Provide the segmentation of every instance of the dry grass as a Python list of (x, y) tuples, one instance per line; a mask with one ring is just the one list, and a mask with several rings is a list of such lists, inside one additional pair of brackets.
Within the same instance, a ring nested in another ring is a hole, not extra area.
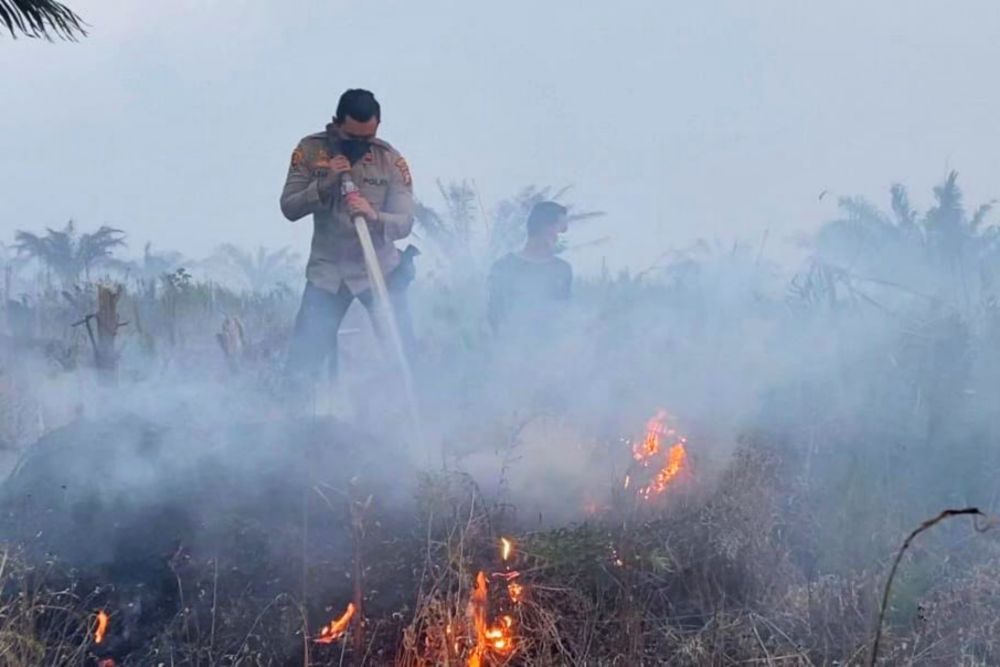
[(46, 564), (30, 566), (11, 547), (1, 547), (0, 555), (0, 664), (10, 667), (36, 667), (43, 664), (58, 667), (83, 664), (93, 647), (92, 638), (93, 611), (89, 609), (88, 598), (72, 588), (53, 588), (49, 579), (49, 568)]
[[(422, 666), (467, 665), (476, 642), (468, 608), (477, 572), (503, 572), (498, 546), (500, 536), (512, 536), (517, 546), (511, 563), (526, 591), (522, 603), (511, 603), (499, 578), (492, 578), (488, 617), (513, 616), (515, 651), (485, 653), (484, 665), (863, 665), (869, 654), (886, 569), (807, 576), (802, 553), (811, 529), (809, 518), (793, 509), (801, 493), (776, 452), (746, 444), (713, 492), (678, 492), (656, 507), (622, 504), (584, 524), (537, 532), (519, 532), (507, 507), (490, 506), (469, 478), (448, 472), (427, 477), (418, 494), (415, 514), (404, 523), (415, 528), (406, 540), (377, 533), (367, 537), (365, 595), (395, 587), (412, 591), (412, 603), (390, 608), (376, 601), (368, 605), (366, 644), (360, 652), (346, 643), (309, 651), (307, 609), (293, 593), (267, 597), (247, 592), (248, 581), (267, 578), (266, 572), (235, 574), (225, 562), (194, 563), (180, 557), (175, 564), (180, 605), (138, 652), (117, 656), (122, 664), (219, 665), (337, 664)], [(904, 584), (894, 593), (900, 606), (910, 597), (918, 611), (911, 617), (890, 611), (882, 652), (883, 664), (994, 664), (998, 657), (1000, 556), (994, 543), (978, 541), (949, 563), (946, 550), (930, 543), (912, 557), (930, 568), (941, 562), (931, 585), (916, 595)], [(53, 567), (32, 570), (6, 550), (0, 564), (0, 663), (7, 665), (84, 665), (95, 650), (88, 636), (97, 598), (53, 585), (62, 578)], [(902, 578), (918, 565), (903, 562)]]

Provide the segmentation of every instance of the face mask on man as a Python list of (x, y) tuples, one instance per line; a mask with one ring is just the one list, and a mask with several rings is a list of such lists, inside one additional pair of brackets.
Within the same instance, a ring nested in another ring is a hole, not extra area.
[(351, 164), (353, 165), (363, 158), (369, 151), (371, 147), (371, 142), (367, 140), (355, 139), (342, 139), (339, 143), (341, 151)]

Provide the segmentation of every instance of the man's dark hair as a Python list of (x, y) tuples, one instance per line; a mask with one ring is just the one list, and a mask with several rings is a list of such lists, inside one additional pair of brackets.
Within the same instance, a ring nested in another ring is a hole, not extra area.
[(371, 91), (360, 89), (349, 89), (343, 93), (339, 100), (335, 118), (338, 123), (343, 123), (348, 116), (360, 122), (366, 122), (374, 117), (377, 121), (381, 121), (381, 112), (380, 105)]
[(559, 222), (568, 213), (568, 209), (564, 206), (552, 201), (542, 201), (533, 206), (527, 220), (527, 231), (529, 236), (535, 236), (549, 226)]

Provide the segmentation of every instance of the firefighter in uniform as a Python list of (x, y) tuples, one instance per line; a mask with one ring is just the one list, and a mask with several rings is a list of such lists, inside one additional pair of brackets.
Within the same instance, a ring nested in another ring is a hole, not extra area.
[[(372, 314), (373, 298), (359, 240), (352, 218), (360, 214), (366, 220), (390, 294), (390, 299), (405, 347), (410, 347), (414, 338), (404, 291), (413, 277), (412, 257), (417, 253), (411, 245), (402, 254), (394, 243), (411, 234), (414, 208), (411, 173), (405, 159), (391, 145), (375, 136), (380, 122), (380, 106), (372, 92), (354, 88), (341, 95), (336, 115), (325, 131), (304, 137), (294, 150), (280, 202), (283, 215), (292, 222), (312, 214), (314, 229), (306, 275), (307, 282), (296, 321), (288, 357), (289, 373), (315, 377), (327, 363), (333, 375), (337, 367), (337, 333), (350, 304), (357, 297)], [(341, 174), (350, 173), (362, 196), (349, 201), (340, 194)]]

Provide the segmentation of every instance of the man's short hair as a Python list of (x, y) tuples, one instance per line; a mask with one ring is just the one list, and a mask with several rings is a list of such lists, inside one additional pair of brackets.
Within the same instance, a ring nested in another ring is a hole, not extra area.
[(568, 209), (564, 206), (553, 201), (542, 201), (533, 206), (528, 217), (527, 224), (527, 231), (529, 236), (534, 236), (538, 234), (548, 227), (561, 221), (568, 214)]
[(374, 117), (377, 121), (381, 121), (381, 112), (380, 105), (372, 92), (364, 89), (349, 89), (343, 93), (339, 100), (335, 118), (338, 123), (343, 123), (348, 116), (362, 123), (366, 122)]

